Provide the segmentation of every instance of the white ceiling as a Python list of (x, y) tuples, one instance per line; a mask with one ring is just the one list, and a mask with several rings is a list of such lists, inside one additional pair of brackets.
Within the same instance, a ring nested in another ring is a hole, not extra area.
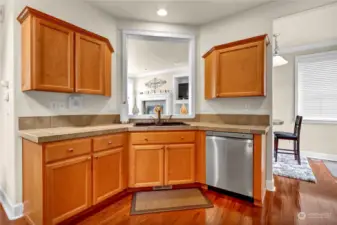
[(128, 77), (141, 77), (163, 73), (175, 73), (182, 70), (187, 69), (188, 63), (189, 43), (186, 41), (160, 40), (154, 38), (148, 39), (133, 38), (129, 38), (128, 41), (127, 55), (128, 61)]
[[(117, 18), (124, 19), (130, 19), (157, 22), (161, 22), (194, 25), (199, 25), (207, 23), (235, 13), (249, 9), (268, 2), (274, 1), (276, 0), (173, 0), (169, 1), (155, 0), (109, 0), (81, 0), (88, 2), (92, 5), (108, 13)], [(160, 8), (164, 8), (168, 11), (168, 15), (165, 17), (159, 17), (155, 12)]]

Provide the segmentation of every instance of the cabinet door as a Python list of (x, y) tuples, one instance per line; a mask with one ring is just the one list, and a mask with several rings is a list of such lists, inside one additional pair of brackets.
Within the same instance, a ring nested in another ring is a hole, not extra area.
[(47, 208), (47, 219), (46, 217), (47, 224), (57, 224), (62, 221), (85, 210), (91, 206), (91, 156), (84, 156), (51, 164), (46, 166), (46, 177), (45, 190), (47, 199), (45, 203)]
[(93, 167), (93, 203), (96, 204), (116, 194), (122, 190), (122, 160), (123, 148), (118, 148), (110, 150), (94, 154)]
[(76, 64), (75, 62), (76, 70), (76, 84), (75, 88), (77, 93), (96, 94), (104, 95), (104, 85), (105, 63), (105, 43), (99, 40), (77, 33), (76, 36)]
[(34, 18), (34, 22), (32, 40), (33, 49), (32, 56), (32, 82), (33, 90), (38, 90), (62, 92), (74, 92), (74, 70), (73, 66), (74, 60), (74, 32), (66, 28), (39, 18)]
[(133, 145), (130, 150), (130, 157), (129, 166), (130, 164), (129, 172), (130, 174), (129, 179), (129, 185), (132, 187), (143, 187), (160, 186), (164, 184), (164, 145)]
[(265, 94), (264, 82), (265, 76), (265, 42), (261, 41), (262, 42), (257, 42), (245, 44), (221, 50), (218, 51), (218, 63), (217, 90), (217, 97), (230, 97), (253, 96), (264, 96)]
[(195, 144), (175, 144), (173, 145), (167, 145), (165, 149), (165, 185), (183, 184), (190, 183), (195, 183)]

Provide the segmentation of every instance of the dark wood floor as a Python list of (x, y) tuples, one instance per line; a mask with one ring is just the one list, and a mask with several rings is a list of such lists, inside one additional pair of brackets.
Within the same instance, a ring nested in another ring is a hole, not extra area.
[[(214, 208), (182, 211), (133, 216), (129, 216), (131, 197), (130, 195), (109, 206), (92, 216), (87, 218), (79, 223), (81, 225), (89, 225), (97, 224), (106, 225), (115, 224), (122, 225), (126, 224), (129, 225), (144, 224), (148, 225), (165, 224), (173, 225), (188, 224), (203, 224), (250, 225), (265, 224), (286, 225), (299, 224), (322, 225), (337, 224), (337, 179), (333, 178), (325, 166), (321, 161), (310, 161), (313, 170), (318, 181), (316, 184), (275, 176), (275, 181), (276, 191), (267, 193), (263, 208), (257, 208), (246, 202), (223, 196), (211, 191), (206, 191), (206, 195), (214, 204)], [(14, 223), (9, 223), (1, 209), (0, 218), (0, 225), (27, 225), (21, 220)], [(298, 212), (305, 212), (306, 218), (302, 220), (298, 219)]]

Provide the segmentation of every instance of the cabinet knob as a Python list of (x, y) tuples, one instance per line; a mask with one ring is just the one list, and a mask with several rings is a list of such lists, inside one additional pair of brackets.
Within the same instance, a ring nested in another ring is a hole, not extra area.
[(75, 150), (73, 148), (69, 148), (68, 151), (69, 152), (73, 152)]
[(91, 157), (88, 157), (87, 160), (91, 160)]
[(112, 141), (109, 141), (108, 143), (109, 145), (112, 144)]
[(97, 159), (100, 157), (96, 156), (93, 158)]
[(185, 137), (181, 136), (181, 140), (184, 140), (184, 138)]
[(146, 138), (143, 140), (148, 141), (148, 139)]

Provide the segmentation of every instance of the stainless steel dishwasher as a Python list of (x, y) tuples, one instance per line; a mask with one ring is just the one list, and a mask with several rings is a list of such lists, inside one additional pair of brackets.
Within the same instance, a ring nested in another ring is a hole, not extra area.
[(249, 134), (233, 133), (229, 133), (208, 131), (206, 134), (206, 181), (207, 185), (228, 191), (242, 195), (252, 197), (253, 193), (253, 135)]

